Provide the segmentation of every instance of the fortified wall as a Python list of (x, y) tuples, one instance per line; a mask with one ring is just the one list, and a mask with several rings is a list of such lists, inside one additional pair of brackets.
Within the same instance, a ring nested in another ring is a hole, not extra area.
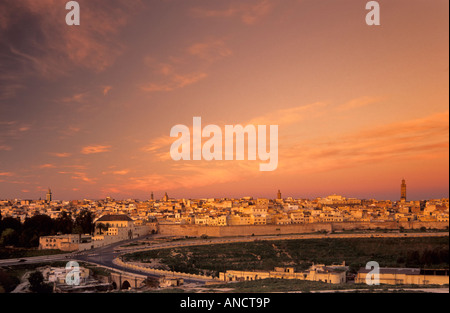
[(412, 222), (350, 222), (328, 223), (295, 224), (291, 225), (260, 225), (238, 226), (211, 226), (163, 224), (159, 225), (158, 233), (167, 236), (183, 236), (198, 237), (205, 235), (212, 237), (221, 237), (261, 235), (275, 235), (279, 234), (283, 235), (311, 233), (322, 231), (327, 232), (349, 230), (354, 230), (383, 229), (396, 230), (402, 227), (405, 229), (419, 229), (423, 227), (430, 229), (448, 229), (449, 224), (446, 222), (424, 222), (414, 221)]

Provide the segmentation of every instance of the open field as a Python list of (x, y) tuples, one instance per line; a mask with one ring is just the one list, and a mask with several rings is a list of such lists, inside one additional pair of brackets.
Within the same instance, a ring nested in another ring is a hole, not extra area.
[(160, 268), (169, 269), (175, 271), (195, 274), (204, 273), (216, 275), (227, 270), (271, 270), (276, 266), (290, 266), (300, 270), (306, 269), (313, 263), (329, 264), (346, 262), (350, 267), (351, 271), (355, 272), (369, 261), (376, 261), (383, 267), (409, 267), (448, 268), (449, 236), (444, 237), (396, 238), (336, 238), (266, 241), (262, 240), (254, 242), (195, 246), (145, 251), (128, 254), (124, 256), (124, 261), (136, 261), (158, 263)]

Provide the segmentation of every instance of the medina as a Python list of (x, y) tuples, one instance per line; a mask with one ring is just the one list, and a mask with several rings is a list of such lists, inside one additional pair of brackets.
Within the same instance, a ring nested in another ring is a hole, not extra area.
[[(201, 117), (193, 117), (192, 138), (189, 127), (182, 125), (177, 125), (171, 128), (170, 137), (178, 139), (172, 145), (170, 151), (171, 158), (175, 161), (186, 161), (190, 160), (199, 161), (203, 160), (210, 161), (216, 160), (217, 161), (245, 161), (245, 150), (247, 150), (247, 159), (250, 161), (256, 161), (258, 156), (261, 162), (259, 167), (260, 171), (273, 171), (277, 169), (278, 165), (278, 125), (270, 125), (269, 130), (269, 138), (267, 138), (267, 129), (266, 125), (248, 125), (244, 127), (241, 125), (225, 125), (224, 132), (218, 125), (207, 125), (202, 130), (202, 122)], [(245, 138), (247, 135), (247, 149), (245, 149)], [(202, 141), (203, 138), (209, 139), (203, 145)], [(269, 151), (267, 151), (267, 143), (269, 143)], [(191, 145), (192, 147), (192, 156), (191, 153)]]

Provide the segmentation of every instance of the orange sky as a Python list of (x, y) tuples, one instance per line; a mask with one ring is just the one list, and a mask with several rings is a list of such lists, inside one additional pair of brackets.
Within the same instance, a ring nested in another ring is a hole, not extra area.
[[(351, 197), (398, 200), (402, 178), (407, 179), (409, 200), (448, 197), (449, 93), (449, 9), (447, 0), (381, 0), (381, 27), (370, 27), (365, 24), (365, 0), (251, 0), (245, 1), (169, 0), (161, 1), (117, 0), (81, 1), (81, 26), (70, 27), (65, 24), (65, 0), (7, 0), (0, 3), (0, 180), (0, 198), (40, 198), (50, 186), (56, 199), (77, 199), (106, 197), (148, 199), (152, 190), (159, 199), (167, 191), (171, 197), (184, 198), (209, 197), (274, 197), (280, 188), (284, 196), (312, 198), (336, 193)], [(170, 157), (170, 129), (177, 124), (192, 126), (193, 116), (201, 116), (203, 125), (279, 125), (279, 164), (275, 172), (259, 172), (259, 161), (195, 161), (175, 162)]]

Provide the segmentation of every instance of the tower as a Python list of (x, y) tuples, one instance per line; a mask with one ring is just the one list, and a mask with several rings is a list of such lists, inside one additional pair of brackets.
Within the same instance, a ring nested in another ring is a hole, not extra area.
[(151, 201), (155, 200), (154, 199), (154, 195), (152, 191), (151, 196)]
[(277, 197), (278, 200), (281, 200), (282, 198), (280, 190), (278, 190)]
[(164, 196), (163, 201), (167, 202), (169, 199), (167, 192), (166, 192)]
[(46, 200), (47, 202), (51, 202), (52, 200), (52, 192), (50, 188), (49, 188), (47, 193), (46, 196)]
[(402, 202), (406, 202), (407, 197), (406, 196), (406, 184), (405, 179), (402, 180), (401, 189), (401, 195), (400, 199)]

